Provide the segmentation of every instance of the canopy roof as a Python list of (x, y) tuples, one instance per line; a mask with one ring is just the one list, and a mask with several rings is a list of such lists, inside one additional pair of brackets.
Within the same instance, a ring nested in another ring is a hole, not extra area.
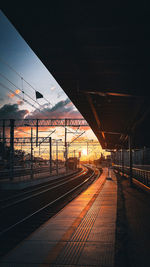
[(150, 93), (149, 84), (150, 62), (150, 23), (147, 7), (143, 7), (133, 3), (128, 6), (118, 6), (113, 3), (107, 6), (99, 6), (100, 1), (52, 1), (50, 8), (39, 6), (32, 8), (28, 7), (16, 8), (13, 6), (3, 8), (3, 12), (13, 24), (54, 77), (87, 121), (98, 138), (103, 148), (112, 149), (126, 147), (128, 134), (133, 133), (135, 147), (150, 146), (149, 129), (149, 125), (150, 121), (149, 116), (149, 99)]

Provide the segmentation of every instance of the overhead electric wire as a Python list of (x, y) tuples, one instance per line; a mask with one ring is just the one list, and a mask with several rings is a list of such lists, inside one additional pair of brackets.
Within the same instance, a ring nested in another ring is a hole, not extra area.
[(11, 92), (12, 93), (17, 97), (22, 100), (28, 104), (33, 107), (41, 113), (43, 113), (45, 115), (44, 111), (39, 109), (40, 108), (38, 108), (33, 104), (28, 101), (29, 100), (24, 99), (18, 94), (17, 94), (12, 90), (8, 87), (2, 83), (0, 81), (0, 85)]
[[(73, 134), (77, 135), (75, 134), (80, 134), (81, 132), (82, 131), (78, 132), (79, 128), (78, 126), (78, 129), (74, 131), (70, 131), (67, 127), (67, 133)], [(73, 130), (73, 129), (72, 128), (72, 130)]]
[(49, 135), (43, 138), (43, 139), (39, 144), (40, 147), (41, 143), (43, 143), (45, 139), (49, 138), (56, 130), (53, 130)]
[(44, 148), (43, 151), (40, 151), (40, 155), (43, 154), (44, 154), (45, 150), (47, 154), (48, 152), (48, 148)]
[(85, 131), (83, 132), (71, 141), (68, 145), (70, 146), (71, 142), (72, 143), (82, 135), (86, 132)]
[(0, 61), (4, 64), (14, 72), (20, 77), (22, 76), (14, 69), (6, 62), (2, 59), (0, 57)]
[(41, 113), (42, 111), (35, 106), (33, 105), (35, 104), (32, 104), (27, 100), (24, 99), (24, 100), (23, 99), (22, 97), (17, 94), (12, 90), (2, 83), (0, 81), (0, 85), (11, 92), (11, 93), (15, 94), (15, 96), (24, 101), (26, 102), (31, 106), (40, 111)]
[[(25, 80), (23, 79), (25, 78), (21, 77), (23, 80), (24, 81), (36, 92), (37, 90), (29, 83)], [(45, 99), (48, 103), (49, 105), (53, 105), (46, 99), (43, 95), (43, 99)]]
[[(21, 76), (23, 75), (21, 75), (13, 68), (6, 62), (0, 58), (0, 61), (4, 64), (14, 72), (27, 84), (36, 92), (37, 90), (28, 82)], [(49, 105), (53, 105), (46, 99), (43, 95), (43, 99), (45, 99), (48, 103)]]
[[(24, 94), (34, 102), (37, 104), (42, 108), (42, 105), (41, 105), (30, 96), (28, 94), (22, 91), (22, 90), (23, 89), (21, 89), (11, 81), (4, 75), (0, 73), (1, 76), (14, 86), (15, 88), (20, 90), (21, 93), (21, 90), (23, 93)], [(23, 99), (24, 101), (24, 98)]]
[(22, 132), (29, 135), (31, 134), (20, 129), (18, 130), (17, 128), (17, 131)]

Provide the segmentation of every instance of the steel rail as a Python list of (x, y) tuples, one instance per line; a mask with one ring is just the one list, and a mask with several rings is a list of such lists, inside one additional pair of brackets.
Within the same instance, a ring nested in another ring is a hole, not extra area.
[[(33, 193), (47, 187), (49, 188), (42, 191), (36, 193), (32, 195), (30, 195), (21, 199), (10, 203), (0, 207), (0, 211), (5, 208), (7, 208), (20, 203), (24, 201), (39, 195), (43, 193), (47, 192), (64, 184), (71, 181), (72, 180), (82, 175), (86, 174), (86, 171), (84, 170), (83, 169), (80, 173), (76, 174), (72, 174), (61, 177), (57, 179), (56, 180), (58, 181), (53, 180), (49, 181), (49, 183), (45, 185), (39, 186), (38, 187), (38, 188), (30, 190), (29, 191), (18, 194), (3, 200), (1, 201), (5, 202), (8, 201), (12, 201), (14, 199), (18, 197), (21, 197), (25, 195)], [(69, 178), (67, 177), (71, 178), (66, 182), (60, 183), (60, 179), (62, 180), (66, 179), (65, 180)], [(57, 184), (54, 186), (52, 185)], [(49, 187), (52, 186), (54, 187)]]
[[(88, 178), (87, 178), (82, 182), (62, 195), (49, 203), (45, 205), (41, 208), (34, 212), (12, 225), (0, 232), (0, 236), (4, 235), (6, 233), (22, 223), (26, 221), (36, 215), (42, 211), (43, 211), (47, 208), (51, 206), (63, 198), (76, 190), (82, 186), (86, 183), (93, 177), (95, 173), (93, 169), (92, 168), (93, 172)], [(99, 177), (100, 173), (100, 172), (99, 170), (97, 175), (96, 176), (96, 180)]]

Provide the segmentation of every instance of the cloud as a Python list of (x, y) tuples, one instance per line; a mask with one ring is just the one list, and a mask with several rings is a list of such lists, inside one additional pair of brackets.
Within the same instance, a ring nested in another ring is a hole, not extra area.
[(18, 95), (21, 91), (18, 89), (16, 89), (14, 93), (9, 93), (8, 96), (9, 98), (13, 98), (17, 93)]
[(9, 98), (12, 98), (16, 95), (13, 93), (9, 93), (7, 94)]
[(20, 110), (18, 106), (18, 104), (6, 104), (0, 108), (0, 119), (24, 119), (24, 117), (30, 112), (27, 110)]
[[(53, 119), (68, 118), (72, 119), (73, 118), (77, 119), (81, 119), (83, 118), (81, 114), (79, 112), (74, 106), (70, 100), (70, 99), (67, 98), (66, 100), (60, 101), (54, 106), (52, 108), (45, 106), (41, 109), (41, 113), (39, 110), (34, 110), (33, 112), (29, 113), (29, 111), (25, 109), (22, 109), (22, 111), (19, 107), (23, 104), (23, 101), (18, 100), (17, 104), (7, 104), (3, 105), (0, 109), (0, 119), (33, 119)], [(89, 128), (81, 126), (83, 127), (80, 127), (80, 130), (86, 130)]]
[(66, 100), (59, 101), (56, 105), (51, 108), (47, 107), (43, 107), (43, 108), (40, 113), (39, 110), (36, 110), (30, 114), (25, 118), (40, 118), (38, 119), (50, 118), (83, 118), (81, 114), (80, 114), (78, 110), (74, 109), (74, 106), (68, 97)]
[(63, 93), (64, 92), (59, 92), (57, 95), (57, 99), (61, 97)]
[(24, 101), (22, 100), (18, 100), (17, 103), (19, 105), (23, 105), (24, 103)]
[(74, 107), (72, 102), (70, 102), (66, 104), (66, 107), (73, 106)]

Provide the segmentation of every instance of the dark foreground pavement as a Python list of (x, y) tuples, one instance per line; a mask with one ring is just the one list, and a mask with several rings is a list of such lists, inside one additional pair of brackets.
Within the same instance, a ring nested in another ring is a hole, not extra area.
[(126, 266), (130, 267), (132, 266), (139, 267), (143, 266), (144, 267), (150, 267), (150, 194), (144, 192), (140, 189), (135, 188), (137, 187), (130, 188), (129, 183), (127, 179), (117, 175), (118, 187), (117, 215), (116, 240), (115, 267), (122, 267)]

